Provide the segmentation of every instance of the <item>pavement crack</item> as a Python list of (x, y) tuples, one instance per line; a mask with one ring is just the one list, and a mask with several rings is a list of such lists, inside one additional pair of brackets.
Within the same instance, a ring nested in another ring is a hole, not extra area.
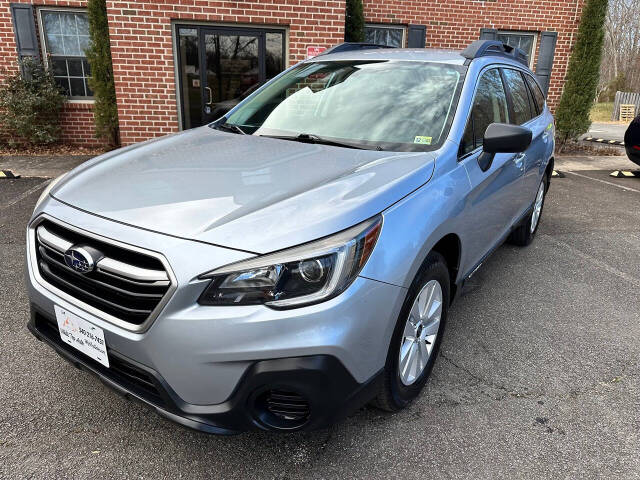
[(626, 379), (634, 378), (640, 375), (637, 371), (631, 372), (627, 372), (627, 368), (631, 365), (625, 364), (622, 367), (622, 371), (617, 375), (607, 380), (602, 380), (592, 384), (582, 389), (572, 389), (563, 397), (575, 399), (580, 396), (599, 393), (598, 392), (599, 387), (609, 388), (621, 384)]
[(459, 364), (441, 352), (440, 355), (443, 359), (455, 368), (465, 373), (477, 382), (488, 387), (504, 392), (504, 395), (497, 398), (487, 394), (486, 392), (481, 392), (494, 400), (501, 400), (508, 396), (516, 398), (529, 398), (542, 396), (538, 393), (528, 392), (521, 392), (484, 378), (476, 374), (467, 368)]
[(522, 392), (482, 377), (473, 372), (469, 369), (457, 363), (452, 359), (441, 352), (439, 356), (455, 368), (463, 372), (477, 382), (477, 383), (499, 391), (504, 393), (502, 395), (496, 396), (483, 391), (480, 392), (490, 399), (500, 401), (508, 397), (517, 398), (541, 398), (554, 399), (560, 402), (577, 398), (584, 395), (597, 394), (599, 388), (603, 387), (608, 389), (622, 383), (626, 379), (632, 378), (640, 376), (640, 373), (633, 371), (626, 371), (630, 365), (623, 365), (622, 370), (619, 374), (607, 380), (602, 380), (597, 382), (582, 389), (578, 389), (572, 388), (564, 382), (567, 387), (567, 391), (554, 394), (541, 391), (530, 391)]
[(28, 197), (32, 194), (44, 187), (52, 181), (49, 179), (45, 181), (30, 188), (11, 200), (1, 206), (4, 209), (8, 208), (18, 203)]

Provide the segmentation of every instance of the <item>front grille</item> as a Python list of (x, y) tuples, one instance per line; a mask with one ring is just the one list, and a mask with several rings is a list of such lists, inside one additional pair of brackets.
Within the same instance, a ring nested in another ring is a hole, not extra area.
[(162, 388), (150, 373), (129, 362), (108, 348), (107, 353), (109, 357), (109, 368), (105, 367), (67, 344), (61, 340), (57, 323), (53, 320), (35, 311), (34, 316), (34, 324), (38, 332), (59, 347), (73, 356), (81, 358), (83, 362), (114, 382), (153, 404), (159, 406), (166, 406)]
[[(168, 274), (163, 264), (158, 258), (112, 244), (83, 234), (45, 219), (35, 229), (35, 251), (38, 270), (44, 281), (74, 298), (106, 314), (133, 325), (141, 325), (151, 316), (167, 294), (171, 286)], [(80, 273), (66, 265), (64, 256), (66, 251), (72, 247), (81, 247), (88, 251), (92, 252), (91, 256), (96, 260), (95, 269), (87, 273)]]

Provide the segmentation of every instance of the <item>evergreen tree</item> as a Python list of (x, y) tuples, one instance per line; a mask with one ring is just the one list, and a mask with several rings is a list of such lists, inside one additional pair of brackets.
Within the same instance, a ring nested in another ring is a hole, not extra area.
[(365, 42), (365, 32), (364, 28), (365, 24), (364, 13), (364, 9), (362, 0), (346, 0), (345, 31), (345, 41), (352, 42)]
[(586, 0), (583, 10), (576, 41), (570, 58), (563, 92), (555, 115), (557, 135), (560, 152), (568, 139), (576, 139), (579, 135), (588, 131), (590, 124), (589, 113), (595, 98), (598, 84), (604, 34), (604, 23), (607, 10), (608, 0)]
[(87, 7), (89, 23), (90, 45), (85, 53), (91, 68), (91, 75), (89, 83), (95, 97), (94, 114), (94, 119), (96, 130), (96, 137), (105, 139), (113, 146), (117, 146), (119, 142), (119, 134), (118, 119), (109, 34), (106, 5), (105, 0), (88, 0)]

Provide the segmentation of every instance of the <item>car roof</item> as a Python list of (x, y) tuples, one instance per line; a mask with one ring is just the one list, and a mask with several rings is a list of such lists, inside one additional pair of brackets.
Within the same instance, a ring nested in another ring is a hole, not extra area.
[(305, 61), (307, 63), (330, 61), (346, 61), (379, 60), (406, 61), (418, 61), (442, 63), (456, 65), (468, 65), (472, 62), (481, 66), (492, 64), (500, 64), (514, 67), (526, 70), (529, 70), (528, 66), (502, 55), (485, 55), (471, 60), (463, 56), (460, 51), (456, 51), (441, 49), (419, 48), (373, 48), (369, 49), (358, 49), (325, 54), (321, 54)]
[(363, 49), (324, 54), (319, 55), (308, 60), (308, 62), (358, 60), (385, 60), (408, 61), (417, 61), (445, 63), (457, 65), (463, 65), (466, 59), (459, 52), (439, 49), (421, 49), (399, 48), (375, 48), (371, 49)]

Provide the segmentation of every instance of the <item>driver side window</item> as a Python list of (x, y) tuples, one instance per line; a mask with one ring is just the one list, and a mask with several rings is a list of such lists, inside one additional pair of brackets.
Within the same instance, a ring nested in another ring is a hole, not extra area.
[(490, 123), (509, 123), (509, 116), (505, 91), (501, 76), (499, 70), (496, 68), (486, 71), (480, 78), (469, 118), (460, 146), (460, 155), (464, 155), (481, 146), (483, 141), (484, 134)]

